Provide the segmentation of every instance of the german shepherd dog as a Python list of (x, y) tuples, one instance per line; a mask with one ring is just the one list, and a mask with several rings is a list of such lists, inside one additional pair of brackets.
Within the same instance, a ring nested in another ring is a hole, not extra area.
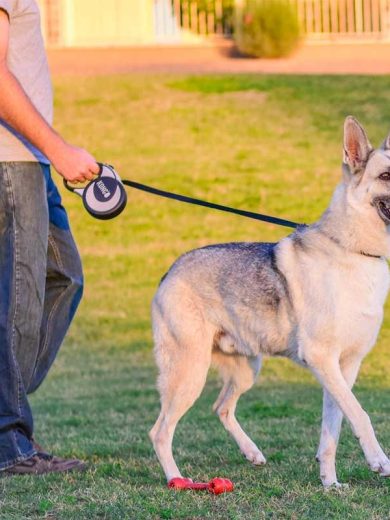
[(152, 304), (152, 313), (156, 360), (160, 371), (158, 386), (161, 396), (161, 412), (149, 435), (168, 481), (181, 475), (172, 455), (172, 440), (177, 423), (199, 396), (204, 386), (210, 365), (215, 365), (223, 377), (223, 387), (213, 407), (223, 425), (232, 436), (247, 459), (258, 466), (267, 462), (262, 452), (243, 430), (235, 417), (235, 408), (240, 395), (251, 387), (260, 369), (263, 354), (287, 357), (310, 370), (323, 387), (323, 409), (321, 435), (317, 456), (324, 487), (339, 486), (335, 469), (335, 458), (342, 420), (344, 414), (360, 443), (369, 467), (383, 476), (390, 476), (390, 461), (377, 441), (370, 419), (351, 390), (363, 359), (375, 343), (383, 318), (383, 306), (390, 286), (387, 259), (390, 254), (390, 134), (380, 149), (373, 149), (362, 126), (350, 115), (345, 119), (343, 174), (327, 210), (315, 224), (301, 227), (278, 243), (231, 243), (208, 246), (186, 253), (175, 262), (161, 282)]

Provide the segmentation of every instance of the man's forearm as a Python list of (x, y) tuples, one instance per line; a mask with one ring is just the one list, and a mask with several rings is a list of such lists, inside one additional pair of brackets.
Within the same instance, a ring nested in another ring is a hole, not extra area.
[(10, 36), (10, 22), (9, 13), (0, 7), (0, 118), (44, 154), (50, 161), (59, 174), (69, 181), (83, 181), (93, 179), (95, 174), (99, 174), (99, 167), (93, 156), (85, 150), (68, 143), (48, 124), (32, 103), (16, 77), (12, 74), (7, 65), (7, 59)]
[(8, 69), (5, 65), (0, 65), (0, 118), (2, 119), (50, 159), (57, 149), (66, 144), (63, 140), (44, 119), (34, 106), (15, 77)]

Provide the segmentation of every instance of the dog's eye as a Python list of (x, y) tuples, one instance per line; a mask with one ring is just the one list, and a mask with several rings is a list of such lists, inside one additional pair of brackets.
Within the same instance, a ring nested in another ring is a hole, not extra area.
[(390, 172), (385, 172), (380, 175), (379, 174), (379, 179), (385, 181), (390, 181)]

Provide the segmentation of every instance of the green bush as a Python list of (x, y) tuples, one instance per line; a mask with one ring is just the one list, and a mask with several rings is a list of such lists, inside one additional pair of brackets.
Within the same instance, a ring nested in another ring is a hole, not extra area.
[(235, 31), (236, 43), (240, 52), (249, 56), (265, 58), (276, 58), (286, 56), (295, 50), (299, 44), (301, 37), (300, 27), (296, 13), (289, 0), (253, 0), (247, 2), (247, 4), (237, 16), (237, 25)]

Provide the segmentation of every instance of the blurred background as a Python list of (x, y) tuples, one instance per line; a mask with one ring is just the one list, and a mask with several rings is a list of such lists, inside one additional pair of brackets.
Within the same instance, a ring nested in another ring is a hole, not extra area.
[[(41, 7), (45, 38), (48, 45), (58, 47), (130, 46), (135, 45), (202, 43), (206, 42), (208, 37), (224, 37), (232, 35), (236, 20), (242, 10), (254, 2), (242, 0), (100, 0), (98, 4), (93, 0), (37, 0)], [(303, 31), (309, 41), (333, 41), (357, 38), (385, 40), (390, 38), (390, 0), (289, 0), (301, 24)]]
[(42, 26), (54, 74), (78, 73), (83, 74), (121, 73), (134, 71), (209, 72), (369, 73), (390, 73), (390, 0), (114, 0), (102, 0), (97, 4), (91, 0), (38, 0), (42, 14)]
[[(343, 119), (351, 113), (365, 126), (372, 143), (378, 147), (390, 129), (390, 0), (39, 0), (55, 93), (55, 126), (66, 139), (91, 151), (99, 161), (112, 163), (122, 177), (180, 193), (300, 222), (313, 223), (326, 208), (341, 173)], [(315, 455), (321, 423), (321, 390), (309, 373), (284, 359), (266, 359), (258, 383), (238, 403), (237, 415), (244, 428), (260, 446), (269, 463), (263, 468), (252, 467), (242, 456), (210, 409), (221, 385), (213, 371), (202, 396), (177, 427), (174, 445), (176, 459), (185, 476), (206, 481), (217, 475), (233, 479), (237, 492), (222, 497), (172, 492), (166, 488), (163, 475), (147, 435), (159, 412), (150, 318), (150, 302), (162, 276), (177, 257), (190, 249), (218, 242), (280, 240), (289, 230), (128, 190), (128, 208), (116, 219), (105, 222), (95, 220), (84, 211), (80, 198), (63, 190), (60, 177), (56, 176), (83, 260), (86, 282), (83, 302), (65, 343), (46, 382), (32, 398), (38, 441), (60, 455), (75, 455), (88, 461), (90, 468), (85, 474), (67, 477), (52, 475), (38, 479), (0, 480), (0, 519), (11, 520), (42, 518), (69, 519), (235, 519), (386, 520), (390, 517), (389, 482), (370, 472), (348, 425), (343, 428), (338, 454), (338, 479), (351, 485), (343, 494), (322, 492)], [(355, 391), (372, 420), (381, 444), (389, 451), (390, 318), (388, 305), (377, 346), (364, 362)]]

